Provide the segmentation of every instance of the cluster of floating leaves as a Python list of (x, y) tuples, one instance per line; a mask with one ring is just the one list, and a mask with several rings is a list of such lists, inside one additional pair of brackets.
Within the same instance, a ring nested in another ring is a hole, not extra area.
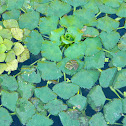
[[(56, 125), (54, 120), (50, 118), (54, 116), (58, 116), (63, 126), (96, 126), (119, 125), (126, 125), (126, 68), (126, 34), (120, 34), (119, 30), (125, 30), (126, 26), (125, 23), (120, 27), (121, 20), (126, 18), (126, 0), (46, 0), (0, 0), (0, 70), (0, 93), (1, 97), (0, 114), (0, 125), (5, 126), (9, 126), (14, 124), (12, 117), (13, 115), (17, 116), (22, 124), (28, 126), (47, 126)], [(26, 61), (29, 57), (29, 52), (36, 57), (41, 54), (39, 59), (30, 65), (22, 65), (20, 72), (16, 74), (8, 74), (18, 68), (18, 63)], [(117, 95), (113, 98), (104, 91), (107, 90)], [(114, 13), (115, 18), (110, 18)], [(101, 13), (103, 17), (99, 18)]]

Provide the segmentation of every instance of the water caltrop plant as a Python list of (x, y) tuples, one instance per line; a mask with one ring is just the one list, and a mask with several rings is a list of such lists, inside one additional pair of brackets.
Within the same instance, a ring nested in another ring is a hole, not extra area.
[[(126, 32), (126, 26), (125, 22), (126, 16), (126, 0), (0, 0), (0, 126), (18, 126), (22, 125), (27, 126), (120, 126), (118, 125), (126, 126)], [(19, 120), (17, 125), (15, 120)]]

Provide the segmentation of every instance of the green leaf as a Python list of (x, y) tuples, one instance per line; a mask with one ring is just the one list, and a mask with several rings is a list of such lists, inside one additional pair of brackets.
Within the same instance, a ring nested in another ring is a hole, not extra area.
[(0, 76), (0, 79), (2, 79), (2, 81), (1, 85), (4, 90), (8, 90), (13, 91), (17, 90), (18, 86), (17, 82), (15, 78), (16, 77), (10, 76), (6, 75), (8, 74), (3, 74), (5, 75)]
[(22, 6), (24, 2), (24, 0), (7, 0), (7, 10), (20, 9), (21, 9)]
[(112, 0), (114, 1), (106, 0), (102, 0), (102, 1), (104, 4), (112, 7), (115, 8), (119, 7), (120, 5), (123, 1), (124, 0)]
[(65, 27), (69, 27), (73, 26), (78, 28), (82, 28), (83, 26), (83, 25), (77, 17), (73, 15), (69, 15), (71, 16), (63, 16), (60, 20), (60, 22), (59, 22), (61, 26)]
[(119, 26), (119, 22), (107, 16), (101, 18), (100, 19), (99, 17), (97, 27), (102, 30), (108, 32), (110, 32), (114, 30)]
[(76, 95), (72, 97), (68, 100), (68, 103), (71, 104), (77, 108), (81, 111), (86, 108), (87, 102), (87, 98), (79, 94)]
[(18, 99), (18, 93), (16, 92), (12, 92), (10, 93), (6, 91), (2, 90), (1, 92), (2, 96), (1, 101), (2, 101), (2, 105), (5, 107), (6, 107), (10, 110), (14, 112), (16, 108), (16, 103)]
[[(107, 124), (104, 118), (102, 113), (101, 112), (97, 112), (99, 113), (94, 114), (89, 121), (89, 125), (92, 126), (107, 126)], [(97, 121), (96, 122), (96, 120), (97, 120)]]
[(23, 36), (23, 30), (19, 28), (11, 28), (11, 30), (13, 38), (14, 38), (18, 40), (22, 40)]
[(54, 15), (52, 16), (62, 17), (62, 16), (70, 11), (71, 7), (69, 4), (62, 2), (58, 0), (53, 0), (55, 1), (51, 1), (47, 10), (47, 14), (45, 15), (50, 16), (51, 16)]
[(126, 113), (126, 98), (125, 98), (123, 99), (122, 100), (122, 108), (123, 106), (122, 110), (123, 108), (123, 113)]
[(12, 37), (11, 32), (9, 29), (4, 29), (0, 30), (0, 37), (1, 35), (3, 39), (9, 39), (9, 41)]
[(59, 45), (61, 44), (60, 38), (64, 33), (65, 32), (64, 28), (59, 28), (57, 29), (56, 29), (52, 31), (51, 30), (50, 39), (51, 41), (56, 44)]
[(9, 113), (5, 108), (1, 107), (0, 108), (0, 125), (3, 126), (10, 126), (13, 121), (12, 118)]
[(16, 114), (18, 117), (20, 121), (24, 126), (30, 118), (31, 120), (31, 118), (35, 113), (35, 108), (33, 104), (25, 99), (21, 98), (22, 99), (18, 99), (17, 104), (16, 110)]
[(78, 19), (82, 26), (83, 25), (90, 26), (94, 26), (98, 23), (97, 22), (95, 15), (95, 12), (91, 10), (84, 8), (74, 11), (73, 15)]
[(85, 37), (95, 37), (99, 35), (99, 31), (95, 28), (91, 27), (87, 27), (86, 25), (83, 35)]
[(5, 10), (6, 12), (7, 6), (8, 5), (3, 5), (1, 6), (0, 4), (0, 14), (2, 14)]
[(64, 82), (59, 83), (53, 87), (53, 91), (59, 96), (64, 99), (68, 99), (77, 93), (79, 89), (79, 86), (78, 86), (73, 83), (68, 83), (64, 81)]
[(89, 0), (83, 0), (85, 1), (81, 0), (61, 0), (75, 7), (76, 9), (77, 6), (81, 6), (86, 4)]
[(58, 45), (49, 41), (46, 42), (45, 41), (42, 45), (42, 49), (41, 50), (42, 56), (49, 60), (54, 61), (61, 61), (62, 57), (62, 53), (59, 47), (60, 46), (56, 46)]
[(126, 3), (122, 3), (118, 9), (116, 14), (121, 17), (126, 17)]
[(126, 34), (124, 34), (120, 39), (119, 43), (118, 44), (118, 48), (123, 51), (126, 51)]
[(3, 42), (3, 39), (0, 35), (0, 44), (4, 43)]
[(29, 119), (28, 123), (27, 121), (27, 126), (33, 126), (31, 125), (38, 126), (51, 126), (53, 123), (53, 121), (47, 117), (43, 115), (39, 114), (34, 114), (36, 115), (33, 115), (31, 119)]
[[(59, 62), (57, 63), (57, 67), (61, 70), (63, 70), (61, 71), (67, 74), (72, 75), (73, 75), (79, 71), (83, 68), (84, 62), (80, 60), (76, 59), (64, 58)], [(73, 68), (70, 70), (70, 68), (69, 70), (67, 66), (66, 68), (66, 64), (69, 62), (71, 62), (71, 60), (76, 60), (74, 61), (78, 63), (75, 65), (76, 64), (71, 65), (73, 64), (69, 65)]]
[(9, 20), (4, 20), (3, 23), (4, 27), (8, 29), (13, 28), (18, 28), (19, 27), (18, 24), (17, 20), (13, 19), (7, 19)]
[(43, 40), (44, 41), (41, 35), (38, 31), (35, 30), (31, 31), (31, 32), (28, 37), (27, 36), (25, 40), (26, 44), (26, 45), (29, 50), (32, 54), (36, 55), (40, 52), (42, 44)]
[(122, 103), (120, 99), (114, 99), (114, 100), (106, 104), (103, 109), (104, 113), (105, 120), (108, 122), (110, 123), (108, 124), (113, 124), (118, 120), (120, 119), (121, 115), (120, 113), (123, 113), (122, 108)]
[(123, 125), (125, 126), (126, 124), (126, 117), (124, 117), (122, 121)]
[(120, 37), (119, 33), (115, 31), (111, 31), (111, 33), (108, 33), (103, 31), (100, 33), (100, 37), (102, 41), (104, 47), (108, 50), (112, 49), (115, 45), (116, 47), (116, 45), (118, 42), (120, 38)]
[(22, 72), (21, 76), (23, 80), (28, 82), (31, 83), (40, 83), (41, 82), (41, 78), (40, 74), (38, 70), (35, 69), (37, 68), (32, 67), (34, 68), (27, 67), (29, 66), (24, 66), (23, 68), (22, 66), (21, 72)]
[(31, 12), (28, 12), (24, 14), (22, 14), (19, 18), (19, 26), (21, 29), (26, 28), (30, 30), (32, 30), (38, 26), (39, 20), (40, 16), (39, 18), (39, 13), (34, 11), (29, 11)]
[(64, 55), (69, 58), (73, 59), (78, 58), (76, 59), (81, 59), (84, 55), (85, 46), (84, 46), (83, 42), (77, 44), (75, 43), (70, 46), (65, 50)]
[(112, 62), (113, 65), (117, 67), (124, 67), (126, 64), (126, 52), (124, 51), (119, 51), (116, 53), (111, 54), (113, 55)]
[(85, 57), (85, 61), (84, 68), (87, 69), (96, 69), (103, 68), (104, 67), (105, 53), (102, 51), (100, 51), (94, 55), (89, 57)]
[[(78, 119), (74, 119), (70, 116), (72, 115), (69, 115), (70, 111), (69, 113), (67, 112), (62, 112), (60, 113), (59, 114), (59, 115), (61, 122), (63, 126), (79, 126), (80, 124)], [(74, 110), (70, 113), (74, 114)], [(76, 112), (76, 111), (75, 110), (75, 112)]]
[(39, 98), (42, 102), (47, 103), (52, 100), (56, 98), (57, 96), (57, 95), (53, 93), (51, 89), (47, 87), (44, 87), (40, 88), (36, 88), (35, 91), (35, 96)]
[(44, 34), (50, 34), (51, 31), (56, 29), (58, 24), (58, 17), (52, 16), (50, 17), (46, 17), (40, 18), (39, 23), (39, 28), (41, 33)]
[(15, 52), (12, 50), (11, 50), (6, 53), (6, 57), (5, 62), (10, 62), (14, 60), (15, 58)]
[(99, 76), (99, 72), (95, 70), (86, 70), (82, 69), (82, 70), (75, 74), (71, 79), (72, 82), (80, 86), (80, 87), (89, 89), (94, 85), (97, 80)]
[(126, 80), (126, 69), (122, 69), (121, 71), (118, 71), (115, 77), (115, 79), (113, 83), (113, 87), (116, 89), (121, 88), (126, 86), (125, 84)]
[(25, 82), (20, 75), (19, 77), (18, 75), (18, 83), (19, 87), (18, 87), (17, 91), (20, 95), (22, 98), (29, 99), (31, 97), (32, 97), (35, 87), (32, 83)]
[(10, 11), (8, 11), (2, 14), (3, 19), (6, 20), (10, 19), (14, 19), (18, 20), (18, 19), (20, 15), (20, 11), (15, 9), (14, 9)]
[(42, 79), (47, 80), (55, 80), (61, 77), (62, 75), (61, 71), (60, 71), (56, 65), (56, 63), (47, 61), (41, 61), (43, 62), (38, 62), (38, 67), (36, 67), (40, 70)]
[(104, 104), (106, 100), (106, 98), (102, 90), (101, 86), (97, 85), (98, 86), (94, 86), (90, 91), (87, 96), (87, 100), (90, 105), (91, 106), (93, 110), (98, 111), (100, 111), (104, 105)]
[(86, 38), (86, 40), (84, 42), (86, 50), (85, 49), (85, 54), (86, 56), (90, 56), (94, 55), (101, 50), (102, 46), (101, 42), (99, 37), (94, 37), (96, 38)]
[(44, 107), (44, 108), (48, 110), (51, 115), (56, 115), (60, 112), (67, 109), (67, 105), (64, 105), (62, 101), (60, 100), (55, 99), (53, 100), (48, 102)]
[(109, 68), (107, 69), (102, 71), (99, 79), (99, 82), (102, 87), (106, 88), (112, 85), (113, 81), (114, 78), (117, 71), (117, 69), (115, 68)]

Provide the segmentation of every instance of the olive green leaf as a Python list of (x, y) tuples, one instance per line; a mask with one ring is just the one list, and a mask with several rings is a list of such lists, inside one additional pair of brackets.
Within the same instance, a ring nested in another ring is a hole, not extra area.
[(99, 82), (102, 87), (106, 88), (112, 85), (115, 75), (117, 71), (117, 68), (109, 68), (107, 69), (102, 71), (99, 79)]
[(87, 98), (79, 94), (76, 95), (72, 97), (68, 100), (68, 103), (80, 110), (80, 111), (86, 108), (87, 102)]
[(70, 11), (71, 7), (69, 4), (62, 2), (58, 0), (53, 0), (55, 1), (51, 1), (47, 10), (47, 14), (45, 15), (50, 16), (51, 16), (54, 15), (52, 16), (62, 17), (62, 16)]
[(28, 12), (24, 14), (22, 14), (19, 18), (19, 26), (21, 29), (26, 28), (30, 30), (32, 30), (38, 26), (39, 20), (39, 13), (34, 11), (30, 11), (32, 12)]
[(22, 40), (23, 36), (23, 30), (19, 28), (11, 28), (11, 32), (13, 37), (14, 38), (18, 40)]
[(21, 43), (17, 42), (13, 44), (15, 45), (14, 46), (13, 49), (16, 56), (20, 55), (24, 50), (24, 47)]
[(4, 53), (6, 50), (7, 49), (5, 45), (4, 44), (0, 44), (0, 53)]
[(49, 60), (54, 61), (61, 61), (62, 57), (62, 53), (59, 47), (60, 46), (56, 46), (58, 45), (49, 41), (46, 42), (43, 42), (41, 52), (42, 56)]
[(116, 47), (116, 45), (118, 42), (120, 38), (120, 36), (118, 32), (112, 31), (110, 31), (112, 32), (108, 34), (108, 33), (103, 31), (99, 34), (101, 35), (99, 36), (101, 39), (104, 47), (108, 50), (112, 49), (115, 45)]
[(33, 104), (29, 101), (27, 99), (21, 98), (19, 100), (18, 98), (16, 109), (16, 114), (22, 124), (25, 125), (28, 120), (35, 114), (35, 108)]
[(7, 19), (9, 20), (4, 20), (3, 23), (4, 27), (9, 29), (12, 28), (18, 28), (19, 27), (18, 24), (17, 20), (13, 19)]
[(35, 91), (35, 96), (41, 100), (42, 102), (47, 103), (50, 101), (51, 101), (57, 97), (57, 95), (53, 92), (52, 91), (50, 88), (46, 87), (42, 87), (40, 88), (36, 88)]
[(98, 111), (100, 111), (104, 105), (104, 104), (106, 100), (106, 98), (102, 90), (101, 86), (97, 85), (98, 86), (94, 86), (90, 91), (87, 96), (87, 102), (89, 103), (93, 110)]
[(35, 87), (32, 83), (26, 82), (23, 80), (21, 76), (18, 76), (18, 86), (19, 86), (17, 90), (17, 91), (22, 98), (29, 99), (31, 96), (32, 98), (32, 96), (34, 92)]
[(2, 14), (3, 19), (6, 20), (10, 19), (14, 19), (18, 20), (18, 19), (20, 15), (20, 11), (15, 9), (14, 9), (10, 11), (8, 11)]
[(102, 30), (107, 32), (111, 32), (111, 31), (116, 29), (119, 25), (119, 22), (107, 16), (101, 18), (100, 19), (99, 17), (97, 27)]
[(86, 48), (85, 51), (85, 55), (88, 56), (93, 56), (94, 55), (101, 50), (102, 46), (101, 41), (99, 37), (94, 37), (96, 38), (86, 38), (85, 42), (84, 40), (85, 48)]
[(17, 70), (18, 66), (18, 63), (17, 59), (15, 59), (11, 61), (6, 63), (6, 67), (5, 71), (9, 71), (8, 72), (12, 71)]
[(0, 107), (0, 124), (3, 126), (7, 126), (11, 125), (11, 124), (13, 121), (12, 117), (11, 117), (9, 112), (7, 111), (8, 110), (2, 107)]
[(113, 99), (113, 101), (111, 101), (105, 105), (103, 109), (104, 113), (105, 120), (108, 122), (110, 123), (108, 124), (114, 124), (119, 118), (120, 120), (121, 114), (122, 112), (123, 114), (122, 107), (122, 103), (120, 99)]
[(99, 76), (99, 72), (95, 70), (86, 70), (82, 69), (82, 70), (75, 74), (71, 79), (72, 82), (80, 86), (80, 87), (89, 89), (94, 85), (97, 80)]
[(83, 0), (85, 1), (81, 0), (61, 0), (75, 7), (80, 6), (82, 6), (86, 4), (89, 0)]
[(116, 89), (120, 88), (125, 87), (126, 75), (126, 69), (122, 69), (121, 71), (118, 71), (115, 77), (115, 79), (113, 83), (113, 87)]
[(126, 51), (126, 34), (124, 34), (120, 39), (119, 43), (118, 44), (118, 48), (123, 51)]
[(53, 100), (48, 102), (44, 107), (44, 108), (48, 110), (50, 114), (55, 115), (56, 115), (60, 112), (67, 109), (67, 105), (64, 105), (62, 101), (60, 100), (55, 99)]
[(43, 115), (39, 114), (34, 114), (36, 115), (33, 115), (31, 119), (28, 120), (27, 125), (28, 126), (34, 125), (35, 126), (49, 126), (53, 125), (53, 121), (47, 117)]
[(52, 16), (50, 17), (44, 17), (40, 18), (39, 23), (39, 28), (41, 33), (44, 34), (50, 34), (51, 31), (56, 29), (58, 24), (58, 17)]
[(3, 90), (1, 91), (2, 99), (1, 97), (2, 105), (6, 107), (10, 110), (14, 112), (16, 108), (16, 103), (18, 99), (18, 93), (16, 92), (11, 92), (11, 93)]
[(40, 74), (38, 70), (35, 69), (37, 68), (31, 67), (31, 68), (27, 66), (22, 66), (21, 71), (22, 72), (21, 76), (23, 80), (28, 82), (31, 83), (40, 83), (41, 82), (41, 78)]
[(15, 56), (15, 52), (12, 50), (11, 50), (6, 53), (6, 57), (5, 62), (9, 62), (13, 61), (16, 57)]
[(68, 99), (73, 96), (78, 92), (79, 88), (79, 86), (78, 86), (73, 83), (68, 83), (64, 81), (64, 82), (59, 83), (54, 86), (53, 88), (53, 92), (54, 92), (59, 96), (64, 99)]
[(2, 74), (6, 68), (7, 67), (5, 63), (0, 63), (0, 74)]
[(40, 70), (42, 79), (47, 80), (55, 80), (61, 77), (62, 75), (61, 71), (59, 69), (56, 65), (56, 63), (47, 61), (41, 61), (43, 62), (38, 62), (37, 68)]
[(17, 90), (18, 86), (18, 84), (15, 78), (16, 77), (10, 76), (6, 75), (8, 74), (3, 74), (5, 75), (0, 76), (0, 79), (2, 79), (2, 81), (1, 85), (4, 90), (8, 90), (13, 91)]
[(0, 30), (0, 37), (1, 35), (3, 39), (9, 39), (9, 41), (12, 37), (11, 31), (8, 29), (4, 29)]
[(13, 45), (13, 42), (12, 41), (8, 39), (4, 39), (3, 43), (6, 47), (7, 52), (9, 49), (10, 51)]
[[(92, 126), (107, 126), (107, 122), (106, 122), (102, 113), (101, 112), (97, 112), (99, 113), (94, 114), (89, 121), (89, 125)], [(97, 120), (97, 121), (96, 122), (96, 120)]]
[(85, 61), (84, 66), (85, 69), (96, 69), (103, 68), (104, 67), (105, 53), (102, 51), (100, 51), (94, 55), (89, 57), (85, 57)]
[(29, 59), (30, 58), (30, 54), (28, 49), (26, 48), (24, 48), (24, 50), (21, 54), (17, 56), (17, 61), (19, 62), (23, 62)]
[(41, 35), (37, 30), (33, 30), (33, 32), (32, 30), (28, 37), (27, 36), (25, 40), (26, 44), (26, 45), (29, 50), (32, 54), (36, 55), (40, 52), (42, 43), (44, 41)]

